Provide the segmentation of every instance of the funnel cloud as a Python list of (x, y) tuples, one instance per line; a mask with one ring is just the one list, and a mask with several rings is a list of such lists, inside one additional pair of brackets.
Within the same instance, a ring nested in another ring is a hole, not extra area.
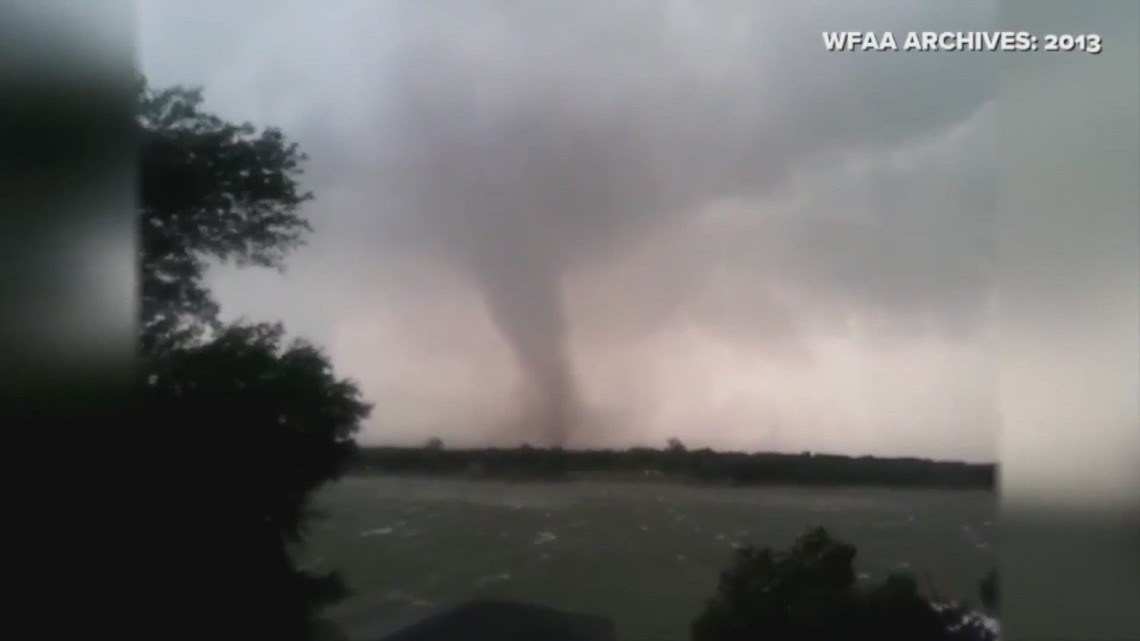
[(534, 438), (548, 445), (563, 445), (575, 426), (579, 403), (569, 350), (570, 339), (563, 280), (568, 270), (606, 250), (613, 251), (620, 237), (632, 242), (650, 214), (666, 215), (661, 188), (654, 185), (653, 152), (644, 141), (635, 119), (618, 108), (587, 108), (575, 115), (563, 85), (528, 84), (500, 111), (490, 112), (479, 102), (479, 86), (472, 86), (470, 61), (437, 57), (424, 59), (411, 57), (400, 69), (407, 81), (394, 83), (398, 97), (388, 129), (400, 133), (384, 152), (392, 165), (404, 163), (405, 177), (394, 190), (424, 237), (441, 255), (466, 271), (479, 290), (488, 313), (524, 373), (528, 410), (525, 421)]

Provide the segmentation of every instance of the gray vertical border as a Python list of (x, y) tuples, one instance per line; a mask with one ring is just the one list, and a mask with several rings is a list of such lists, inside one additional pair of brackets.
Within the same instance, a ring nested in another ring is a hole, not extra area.
[[(173, 448), (156, 448), (158, 431), (152, 429), (139, 439), (131, 411), (135, 336), (133, 301), (135, 297), (134, 252), (136, 164), (132, 137), (135, 107), (132, 4), (127, 0), (64, 2), (0, 2), (0, 393), (0, 422), (4, 427), (7, 459), (23, 483), (12, 485), (6, 512), (20, 522), (6, 529), (12, 550), (20, 550), (8, 578), (16, 593), (18, 616), (52, 637), (84, 636), (107, 624), (117, 638), (134, 638), (135, 626), (152, 617), (137, 598), (157, 587), (133, 560), (158, 558), (140, 547), (155, 530), (131, 525), (159, 523), (151, 510), (140, 510), (139, 492), (148, 491), (170, 497), (158, 475), (145, 473), (155, 451), (171, 452)], [(67, 533), (73, 523), (93, 524), (81, 543)]]
[(1103, 53), (1008, 53), (999, 55), (1005, 76), (999, 104), (999, 135), (1002, 159), (999, 255), (1002, 266), (999, 323), (1002, 490), (1001, 559), (1004, 638), (1017, 641), (1074, 640), (1140, 640), (1140, 296), (1140, 1), (1061, 2), (1057, 0), (1005, 0), (1001, 6), (1001, 29), (1037, 33), (1099, 34), (1103, 40)]
[[(113, 378), (125, 389), (136, 343), (133, 306), (137, 297), (134, 269), (136, 175), (132, 125), (136, 108), (132, 4), (124, 0), (108, 0), (97, 3), (14, 2), (0, 6), (0, 175), (0, 278), (1, 332), (10, 351), (0, 359), (16, 380), (4, 382), (9, 393), (17, 386), (55, 385), (64, 380), (103, 388)], [(62, 409), (61, 398), (54, 398), (53, 409)]]

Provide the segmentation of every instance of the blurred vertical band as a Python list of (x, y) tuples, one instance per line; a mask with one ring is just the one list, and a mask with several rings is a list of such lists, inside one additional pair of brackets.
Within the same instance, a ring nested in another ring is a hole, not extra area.
[(5, 3), (0, 38), (0, 128), (0, 196), (3, 200), (2, 266), (3, 389), (11, 410), (48, 400), (52, 413), (89, 410), (89, 403), (100, 405), (125, 391), (133, 347), (134, 265), (134, 201), (131, 132), (134, 79), (131, 12), (129, 2), (46, 3), (28, 1)]
[[(120, 482), (129, 475), (127, 443), (134, 442), (129, 402), (134, 340), (134, 179), (131, 138), (134, 92), (132, 5), (128, 1), (54, 2), (17, 0), (0, 3), (0, 348), (0, 404), (4, 429), (3, 457), (10, 482), (5, 528), (14, 554), (7, 578), (21, 605), (9, 620), (29, 618), (39, 636), (55, 637), (67, 623), (90, 630), (98, 625), (89, 615), (101, 594), (120, 601), (114, 613), (123, 623), (130, 592), (111, 588), (118, 567), (125, 567), (121, 551), (106, 545), (123, 506)], [(84, 527), (83, 537), (73, 536), (77, 525)], [(13, 575), (16, 565), (30, 571)]]
[(1003, 29), (1058, 34), (1097, 34), (1103, 39), (1103, 54), (1049, 53), (1004, 54), (1005, 80), (999, 128), (1004, 164), (1000, 254), (1003, 265), (1000, 321), (1002, 513), (1001, 584), (1004, 638), (1015, 641), (1140, 639), (1140, 408), (1140, 3), (1130, 0), (1078, 3), (1049, 0), (1002, 0)]

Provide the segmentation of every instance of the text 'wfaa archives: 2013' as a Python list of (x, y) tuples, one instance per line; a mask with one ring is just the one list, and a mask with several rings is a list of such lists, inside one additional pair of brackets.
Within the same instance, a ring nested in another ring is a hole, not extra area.
[(1104, 50), (1101, 35), (1088, 33), (1075, 34), (1063, 33), (1047, 33), (1039, 34), (1022, 31), (977, 31), (955, 32), (913, 31), (899, 33), (891, 32), (827, 31), (821, 33), (826, 50), (838, 52), (1019, 52), (1023, 53), (1044, 52), (1099, 54)]

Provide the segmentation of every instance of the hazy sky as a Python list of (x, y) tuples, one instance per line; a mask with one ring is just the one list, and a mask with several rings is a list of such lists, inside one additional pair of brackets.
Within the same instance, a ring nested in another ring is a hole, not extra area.
[(805, 450), (978, 459), (995, 458), (998, 427), (992, 332), (996, 189), (993, 99), (998, 81), (993, 57), (975, 54), (827, 53), (821, 30), (993, 30), (992, 3), (970, 2), (578, 0), (561, 2), (202, 0), (186, 3), (139, 1), (140, 62), (152, 85), (202, 84), (209, 107), (227, 117), (281, 127), (309, 152), (311, 244), (292, 257), (287, 273), (219, 270), (212, 277), (226, 316), (284, 321), (291, 331), (325, 346), (341, 374), (355, 378), (376, 407), (363, 441), (413, 443), (435, 435), (452, 444), (560, 440), (573, 445), (659, 445), (674, 435), (692, 447)]

